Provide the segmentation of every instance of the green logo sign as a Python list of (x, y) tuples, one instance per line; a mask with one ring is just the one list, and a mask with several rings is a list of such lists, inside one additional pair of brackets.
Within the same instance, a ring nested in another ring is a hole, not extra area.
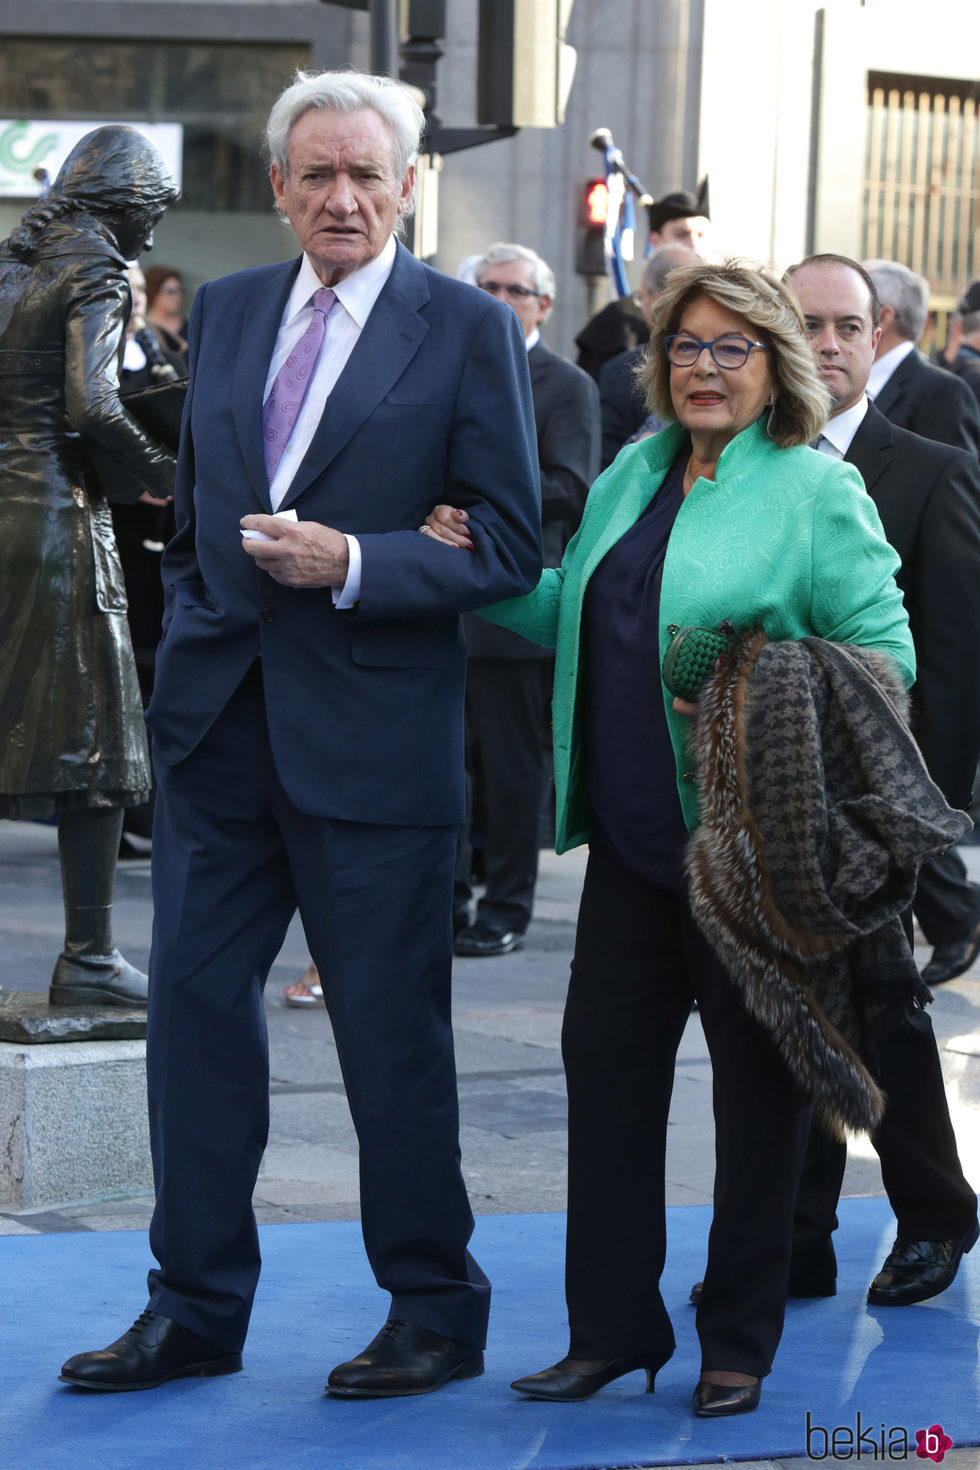
[(47, 134), (41, 137), (24, 157), (18, 157), (14, 150), (22, 141), (28, 127), (27, 122), (15, 122), (0, 133), (0, 165), (9, 172), (17, 174), (32, 174), (42, 161), (57, 145), (58, 139), (56, 134)]

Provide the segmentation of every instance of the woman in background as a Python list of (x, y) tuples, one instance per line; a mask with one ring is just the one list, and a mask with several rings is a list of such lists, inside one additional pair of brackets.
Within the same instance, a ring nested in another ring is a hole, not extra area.
[(186, 316), (184, 312), (184, 293), (182, 277), (176, 269), (163, 265), (152, 265), (146, 273), (146, 287), (147, 305), (145, 314), (147, 322), (157, 329), (163, 346), (168, 350), (186, 353)]

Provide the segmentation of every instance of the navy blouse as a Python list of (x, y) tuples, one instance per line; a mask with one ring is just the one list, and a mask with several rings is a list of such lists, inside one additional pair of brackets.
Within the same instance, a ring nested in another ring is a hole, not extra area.
[(653, 886), (675, 892), (684, 890), (683, 856), (687, 835), (676, 787), (676, 764), (666, 722), (659, 656), (659, 611), (663, 566), (670, 533), (684, 499), (683, 484), (687, 451), (674, 460), (659, 490), (644, 513), (604, 557), (589, 580), (584, 607), (587, 707), (585, 724), (588, 791), (595, 822), (624, 865)]

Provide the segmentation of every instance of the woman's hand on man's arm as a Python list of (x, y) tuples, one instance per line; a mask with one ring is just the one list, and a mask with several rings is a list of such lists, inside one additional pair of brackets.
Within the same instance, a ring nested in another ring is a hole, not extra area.
[(429, 513), (419, 531), (431, 536), (450, 546), (461, 549), (474, 550), (474, 543), (465, 525), (469, 518), (465, 510), (455, 508), (445, 504), (439, 504)]

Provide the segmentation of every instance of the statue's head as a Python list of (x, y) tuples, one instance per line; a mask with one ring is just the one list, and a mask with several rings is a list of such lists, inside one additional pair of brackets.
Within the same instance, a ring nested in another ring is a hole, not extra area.
[(51, 188), (48, 203), (60, 205), (59, 213), (78, 212), (92, 215), (104, 221), (116, 239), (121, 254), (132, 259), (151, 243), (153, 228), (167, 207), (179, 197), (179, 191), (162, 154), (154, 143), (135, 127), (112, 123), (87, 133), (68, 155)]

